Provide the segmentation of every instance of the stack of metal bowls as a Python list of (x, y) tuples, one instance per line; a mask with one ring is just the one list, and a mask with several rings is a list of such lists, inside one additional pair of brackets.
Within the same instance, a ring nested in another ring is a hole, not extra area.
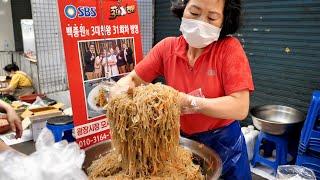
[(293, 132), (297, 127), (302, 126), (302, 123), (305, 119), (305, 114), (293, 108), (285, 106), (277, 105), (265, 105), (263, 106), (259, 106), (255, 107), (250, 110), (250, 114), (252, 118), (254, 126), (258, 129), (264, 132), (274, 135), (284, 135), (282, 134)]

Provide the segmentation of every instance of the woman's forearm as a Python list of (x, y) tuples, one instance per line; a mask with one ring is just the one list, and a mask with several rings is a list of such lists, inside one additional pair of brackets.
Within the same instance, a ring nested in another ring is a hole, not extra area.
[(207, 99), (209, 98), (195, 98), (195, 102), (199, 107), (199, 108), (198, 112), (205, 115), (221, 119), (229, 119), (242, 120), (246, 118), (248, 114), (249, 108), (249, 92), (247, 91), (242, 91), (230, 95), (217, 98)]
[(10, 86), (9, 86), (5, 88), (1, 88), (0, 91), (1, 92), (12, 92), (15, 90)]
[(134, 70), (131, 72), (126, 76), (120, 79), (117, 83), (118, 85), (123, 86), (136, 87), (142, 84), (147, 84), (147, 82), (145, 82), (138, 76)]
[(4, 109), (6, 112), (7, 112), (13, 108), (7, 103), (1, 100), (0, 101), (0, 108)]

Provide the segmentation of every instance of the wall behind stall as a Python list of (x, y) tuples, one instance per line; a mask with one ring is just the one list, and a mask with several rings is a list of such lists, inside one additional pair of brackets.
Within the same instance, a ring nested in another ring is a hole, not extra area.
[(12, 60), (14, 52), (13, 52), (15, 48), (14, 40), (13, 25), (12, 18), (11, 5), (11, 1), (4, 2), (1, 0), (0, 3), (0, 76), (6, 75), (5, 74), (4, 70), (3, 72), (3, 67), (8, 64), (12, 62)]
[(60, 25), (58, 16), (57, 5), (57, 0), (50, 1), (44, 0), (31, 0), (32, 12), (32, 18), (33, 16), (35, 34), (37, 55), (38, 75), (39, 79), (38, 80), (39, 88), (41, 93), (50, 93), (59, 91), (63, 91), (68, 89), (65, 61), (62, 44), (60, 29)]
[(177, 36), (181, 34), (179, 30), (180, 22), (179, 18), (174, 17), (170, 10), (171, 5), (171, 1), (155, 0), (155, 11), (154, 30), (154, 44), (158, 43), (158, 42), (167, 37), (172, 36)]
[(0, 3), (0, 52), (6, 51), (14, 51), (15, 47), (14, 41), (13, 24), (12, 19), (11, 2), (10, 0), (6, 2), (5, 2), (1, 0)]
[(18, 51), (22, 51), (24, 50), (23, 45), (22, 33), (21, 26), (21, 19), (32, 19), (31, 7), (30, 0), (11, 0), (11, 8), (12, 12), (13, 28), (15, 44), (15, 50)]
[[(13, 62), (19, 66), (21, 70), (25, 72), (32, 77), (34, 84), (35, 88), (38, 89), (37, 72), (37, 65), (24, 58), (22, 52), (23, 48), (23, 44), (21, 31), (20, 20), (24, 18), (32, 18), (31, 11), (31, 7), (30, 0), (18, 1), (12, 1), (8, 0), (5, 4), (3, 1), (0, 1), (0, 40), (0, 57), (0, 75), (2, 76), (6, 74), (3, 70), (3, 67)], [(10, 39), (9, 48), (3, 48), (4, 44), (2, 40), (4, 39)]]
[(252, 99), (252, 105), (273, 104), (278, 104), (290, 106), (298, 109), (306, 113), (314, 90), (319, 90), (320, 86), (320, 25), (319, 21), (320, 17), (320, 0), (290, 0), (268, 1), (246, 0), (244, 3), (244, 27), (237, 35), (243, 44), (246, 52), (251, 64), (256, 90)]
[(144, 56), (147, 55), (147, 54), (152, 47), (153, 43), (153, 35), (154, 35), (153, 31), (154, 11), (154, 0), (138, 0), (139, 12), (141, 32), (142, 36), (142, 40), (143, 52)]
[(12, 61), (12, 52), (6, 52), (2, 51), (4, 52), (0, 52), (0, 76), (2, 76), (6, 75), (4, 70), (3, 69), (6, 65), (11, 63)]

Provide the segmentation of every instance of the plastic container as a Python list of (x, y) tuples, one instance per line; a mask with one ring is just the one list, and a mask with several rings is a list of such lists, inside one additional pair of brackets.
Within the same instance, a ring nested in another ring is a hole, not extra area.
[(19, 99), (21, 101), (23, 101), (31, 104), (35, 101), (38, 96), (41, 98), (43, 98), (47, 96), (43, 94), (32, 94), (30, 95), (20, 96)]
[(255, 143), (259, 133), (259, 131), (253, 129), (255, 128), (251, 125), (247, 126), (249, 127), (242, 127), (241, 130), (244, 136), (246, 143), (247, 147), (247, 151), (249, 160), (250, 162), (253, 157)]
[(305, 167), (293, 165), (282, 165), (284, 166), (279, 166), (277, 170), (277, 180), (316, 180), (316, 177), (314, 173), (311, 169)]

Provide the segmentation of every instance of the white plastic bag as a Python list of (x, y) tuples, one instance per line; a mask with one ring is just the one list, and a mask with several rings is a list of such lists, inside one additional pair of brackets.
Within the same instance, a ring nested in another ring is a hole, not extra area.
[(305, 167), (293, 165), (282, 165), (284, 166), (279, 166), (277, 170), (277, 180), (316, 180), (316, 177), (313, 171)]
[(244, 136), (246, 142), (248, 157), (249, 161), (251, 161), (253, 157), (254, 152), (254, 148), (256, 140), (259, 134), (259, 131), (253, 129), (255, 128), (251, 125), (247, 126), (249, 127), (242, 127), (241, 130)]
[(15, 152), (11, 151), (7, 151), (0, 154), (0, 180), (86, 180), (87, 178), (86, 174), (82, 171), (82, 165), (84, 161), (85, 155), (84, 151), (79, 148), (78, 144), (74, 143), (68, 144), (65, 140), (54, 144), (54, 138), (50, 130), (46, 129), (42, 130), (36, 143), (36, 152), (28, 156)]
[(29, 109), (33, 109), (42, 107), (46, 107), (49, 105), (45, 104), (45, 102), (38, 96), (37, 96), (35, 101), (29, 106)]

